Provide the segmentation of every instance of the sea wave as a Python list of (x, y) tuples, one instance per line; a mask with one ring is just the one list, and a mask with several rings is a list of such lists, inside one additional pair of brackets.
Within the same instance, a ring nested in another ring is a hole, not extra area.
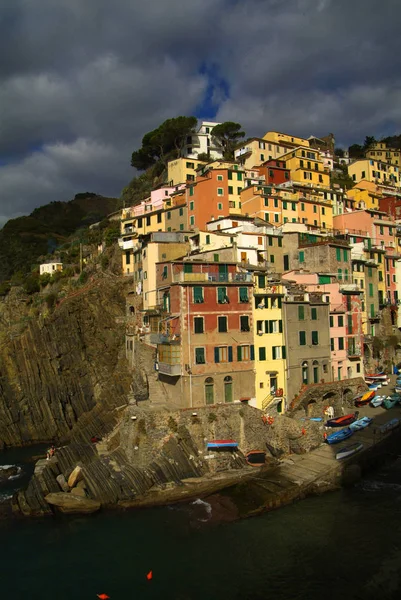
[(401, 484), (392, 483), (388, 483), (380, 481), (374, 481), (364, 481), (361, 485), (362, 491), (370, 492), (387, 491), (385, 490), (401, 491)]
[(5, 470), (15, 467), (17, 467), (17, 465), (0, 465), (0, 470)]
[(2, 503), (6, 502), (12, 498), (13, 497), (13, 493), (7, 492), (2, 492), (4, 493), (0, 493), (0, 503)]
[(207, 522), (211, 517), (212, 513), (212, 506), (208, 503), (201, 499), (197, 499), (190, 504), (200, 506), (205, 509), (207, 515), (207, 519), (201, 519), (200, 517), (199, 521), (203, 522)]

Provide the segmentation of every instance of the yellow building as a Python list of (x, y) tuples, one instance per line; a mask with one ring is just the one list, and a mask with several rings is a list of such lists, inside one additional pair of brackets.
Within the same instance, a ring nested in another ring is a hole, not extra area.
[(287, 169), (290, 169), (292, 181), (321, 188), (330, 189), (330, 175), (324, 168), (324, 164), (322, 159), (318, 150), (314, 150), (304, 146), (300, 146), (296, 148), (280, 157), (281, 160), (285, 162)]
[(273, 131), (268, 131), (263, 137), (264, 140), (278, 144), (287, 144), (293, 147), (300, 146), (309, 147), (310, 145), (309, 140), (299, 137), (279, 132)]
[(366, 158), (377, 160), (390, 164), (397, 166), (401, 166), (401, 154), (399, 149), (389, 147), (387, 143), (383, 142), (376, 142), (369, 147), (365, 154)]
[(197, 175), (196, 170), (205, 163), (196, 159), (190, 158), (180, 158), (167, 163), (167, 177), (168, 183), (172, 186), (187, 182), (195, 181)]
[(277, 143), (273, 141), (267, 141), (262, 138), (252, 138), (245, 142), (241, 143), (234, 152), (235, 160), (246, 169), (252, 169), (260, 165), (269, 160), (275, 159), (280, 157), (291, 149), (292, 146), (284, 143)]
[[(282, 303), (283, 293), (283, 286), (278, 283), (270, 283), (265, 274), (255, 274), (254, 300), (253, 313), (255, 362), (255, 373), (256, 407), (262, 410), (267, 410), (275, 405), (280, 412), (284, 412), (285, 408), (286, 388), (286, 366), (285, 345), (283, 329)], [(277, 357), (278, 347), (280, 359)]]
[(347, 197), (354, 200), (356, 210), (360, 209), (379, 210), (379, 201), (382, 196), (382, 192), (378, 188), (376, 184), (370, 181), (362, 180), (347, 192)]
[(397, 166), (391, 165), (381, 161), (372, 159), (360, 159), (355, 161), (348, 166), (348, 173), (355, 183), (358, 183), (362, 180), (366, 180), (378, 184), (383, 184), (401, 188), (400, 179), (400, 168)]

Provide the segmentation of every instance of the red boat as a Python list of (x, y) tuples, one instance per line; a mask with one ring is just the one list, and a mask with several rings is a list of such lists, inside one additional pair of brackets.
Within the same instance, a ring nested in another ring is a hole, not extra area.
[(326, 427), (344, 427), (349, 425), (355, 421), (357, 419), (358, 415), (357, 413), (354, 413), (350, 414), (335, 418), (331, 419), (326, 422)]
[(362, 396), (355, 398), (354, 403), (356, 407), (360, 407), (369, 404), (369, 403), (375, 395), (375, 391), (371, 390), (362, 395)]

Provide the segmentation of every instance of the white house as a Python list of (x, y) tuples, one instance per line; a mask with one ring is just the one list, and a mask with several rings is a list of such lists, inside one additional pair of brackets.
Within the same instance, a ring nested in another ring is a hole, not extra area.
[(187, 136), (186, 142), (181, 155), (186, 158), (197, 158), (198, 155), (202, 153), (208, 153), (211, 159), (219, 159), (223, 157), (223, 152), (213, 144), (212, 133), (213, 128), (221, 123), (203, 121), (198, 128), (196, 132), (191, 135)]
[(48, 263), (44, 263), (40, 265), (40, 275), (44, 274), (45, 273), (53, 274), (58, 271), (62, 271), (63, 269), (62, 263), (56, 262), (52, 262)]

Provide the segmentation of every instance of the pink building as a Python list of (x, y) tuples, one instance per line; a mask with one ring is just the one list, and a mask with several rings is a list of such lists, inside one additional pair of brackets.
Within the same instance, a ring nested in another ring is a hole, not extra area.
[(396, 249), (396, 225), (395, 221), (385, 213), (377, 210), (358, 210), (333, 217), (333, 228), (343, 233), (349, 233), (350, 237), (358, 234), (367, 235), (370, 239), (370, 245), (373, 247), (392, 248)]

